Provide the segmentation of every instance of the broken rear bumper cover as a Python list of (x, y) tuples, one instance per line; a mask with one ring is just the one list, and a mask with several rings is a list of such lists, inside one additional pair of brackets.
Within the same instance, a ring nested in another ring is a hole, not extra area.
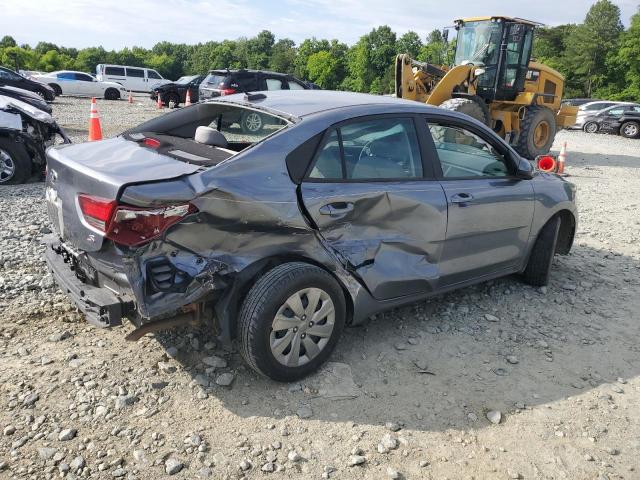
[(78, 278), (69, 263), (59, 251), (60, 243), (55, 235), (49, 235), (44, 238), (45, 247), (45, 258), (48, 269), (52, 274), (56, 283), (65, 293), (69, 295), (78, 308), (85, 314), (88, 322), (99, 327), (108, 327), (122, 324), (122, 319), (132, 307), (131, 302), (126, 302), (109, 289), (97, 287), (83, 282)]

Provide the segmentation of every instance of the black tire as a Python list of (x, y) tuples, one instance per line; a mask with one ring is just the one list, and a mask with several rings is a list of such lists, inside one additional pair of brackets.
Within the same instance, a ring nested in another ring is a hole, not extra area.
[(439, 105), (441, 108), (466, 114), (486, 125), (488, 125), (488, 120), (485, 108), (476, 101), (469, 98), (452, 98)]
[[(519, 154), (528, 159), (533, 160), (538, 156), (548, 153), (552, 145), (555, 138), (556, 128), (556, 122), (554, 113), (550, 109), (540, 106), (530, 106), (526, 108), (524, 117), (520, 123), (520, 132), (517, 143), (513, 146)], [(538, 137), (538, 128), (547, 131), (545, 135)]]
[[(20, 184), (25, 182), (31, 175), (32, 164), (28, 152), (22, 143), (17, 143), (12, 138), (0, 137), (0, 185)], [(7, 172), (12, 169), (12, 174)]]
[(256, 134), (262, 131), (264, 127), (264, 119), (260, 113), (254, 111), (244, 112), (240, 120), (240, 125), (243, 133), (250, 134)]
[(62, 91), (60, 86), (54, 83), (49, 84), (49, 86), (53, 89), (56, 96), (58, 96), (62, 95)]
[(105, 92), (103, 97), (107, 100), (119, 100), (120, 98), (120, 93), (117, 89), (113, 88), (108, 88)]
[(549, 220), (541, 230), (531, 252), (527, 265), (522, 275), (525, 282), (533, 286), (544, 286), (548, 284), (549, 277), (551, 266), (555, 253), (561, 222), (561, 217), (555, 217)]
[(620, 128), (620, 135), (626, 138), (636, 138), (640, 136), (640, 123), (633, 121), (627, 121), (622, 124)]
[(178, 94), (172, 92), (162, 96), (162, 99), (166, 107), (169, 107), (171, 101), (172, 103), (173, 101), (175, 107), (179, 106), (180, 102), (180, 98)]
[[(240, 352), (247, 363), (258, 373), (277, 381), (286, 382), (298, 380), (313, 372), (327, 360), (337, 343), (344, 326), (346, 317), (346, 306), (343, 292), (340, 286), (330, 274), (319, 267), (300, 262), (282, 264), (272, 269), (258, 279), (246, 296), (241, 307), (238, 322)], [(316, 356), (303, 365), (292, 367), (281, 364), (273, 354), (270, 344), (272, 322), (278, 310), (290, 296), (304, 288), (319, 288), (328, 294), (332, 301), (335, 309), (335, 317), (334, 326), (327, 343)]]
[(599, 125), (595, 122), (588, 122), (583, 125), (583, 132), (592, 134), (597, 133), (599, 129)]

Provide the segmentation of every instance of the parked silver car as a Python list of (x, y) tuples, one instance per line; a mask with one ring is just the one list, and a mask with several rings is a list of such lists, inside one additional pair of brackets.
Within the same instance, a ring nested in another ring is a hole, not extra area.
[[(329, 357), (345, 325), (356, 324), (372, 314), (464, 286), (515, 273), (534, 286), (547, 284), (553, 254), (570, 252), (577, 221), (574, 185), (555, 175), (539, 173), (487, 127), (465, 115), (404, 100), (351, 93), (312, 90), (228, 96), (187, 107), (152, 120), (116, 138), (99, 142), (50, 149), (46, 194), (54, 234), (47, 238), (46, 260), (57, 281), (96, 326), (115, 326), (125, 316), (138, 327), (132, 337), (182, 322), (212, 319), (222, 340), (236, 339), (248, 364), (262, 374), (281, 381), (295, 380), (313, 371)], [(260, 134), (248, 136), (224, 118), (241, 118), (244, 111), (256, 111), (270, 119)]]

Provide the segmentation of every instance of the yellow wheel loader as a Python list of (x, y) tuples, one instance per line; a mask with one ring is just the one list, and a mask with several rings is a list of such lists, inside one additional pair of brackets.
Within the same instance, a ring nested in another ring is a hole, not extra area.
[(561, 105), (565, 78), (557, 71), (531, 59), (534, 28), (541, 24), (517, 18), (498, 17), (479, 17), (456, 20), (457, 39), (454, 65), (450, 67), (433, 65), (412, 60), (407, 54), (401, 54), (396, 57), (395, 81), (396, 97), (418, 101), (467, 114), (487, 125), (504, 138), (525, 158), (532, 159), (549, 151), (557, 130), (573, 125), (576, 120), (577, 107)]

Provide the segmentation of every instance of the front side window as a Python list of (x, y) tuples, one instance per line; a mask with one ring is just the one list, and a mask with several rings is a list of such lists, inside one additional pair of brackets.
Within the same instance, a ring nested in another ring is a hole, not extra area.
[(80, 73), (76, 73), (74, 74), (75, 80), (89, 82), (92, 82), (94, 78), (89, 75)]
[(617, 108), (613, 109), (607, 111), (606, 114), (610, 116), (620, 116), (624, 114), (624, 109), (622, 106), (621, 108)]
[(359, 181), (370, 180), (423, 178), (422, 161), (415, 128), (412, 119), (402, 118), (383, 118), (350, 123), (332, 130), (319, 152), (309, 178), (316, 179), (330, 179)]
[(433, 138), (444, 178), (504, 177), (509, 175), (508, 164), (504, 156), (497, 151), (492, 145), (477, 135), (463, 128), (457, 126), (434, 123), (429, 123), (429, 129)]
[(296, 81), (292, 80), (290, 80), (288, 81), (289, 89), (292, 90), (304, 90), (305, 88), (304, 86)]
[(162, 79), (162, 78), (156, 71), (152, 70), (147, 70), (147, 74), (148, 78), (157, 79)]
[(7, 80), (12, 80), (14, 81), (19, 80), (22, 78), (20, 76), (10, 71), (2, 69), (0, 69), (0, 78)]
[(125, 76), (125, 69), (121, 67), (105, 67), (104, 72), (105, 75), (107, 75), (123, 77)]

